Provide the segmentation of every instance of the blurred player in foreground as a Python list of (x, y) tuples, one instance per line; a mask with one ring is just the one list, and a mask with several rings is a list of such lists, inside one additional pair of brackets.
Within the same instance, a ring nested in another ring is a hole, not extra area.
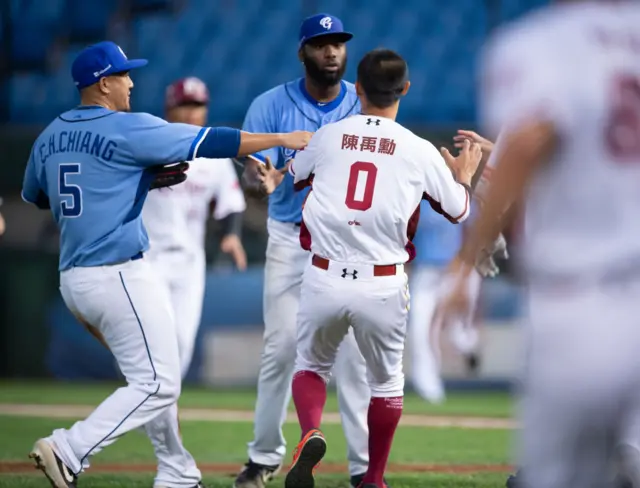
[[(296, 322), (302, 277), (310, 255), (300, 248), (299, 239), (303, 203), (308, 191), (294, 193), (293, 178), (287, 175), (284, 181), (269, 198), (268, 241), (265, 266), (264, 315), (265, 330), (255, 413), (254, 439), (249, 446), (249, 460), (235, 482), (235, 488), (261, 488), (280, 470), (286, 451), (282, 428), (291, 394), (291, 381), (295, 360)], [(299, 129), (315, 131), (326, 124), (344, 119), (361, 111), (353, 85), (342, 80), (346, 65), (346, 43), (353, 35), (344, 31), (341, 20), (328, 14), (318, 14), (304, 20), (300, 29), (298, 57), (305, 67), (305, 76), (272, 89), (256, 98), (249, 109), (244, 124), (244, 130), (266, 132)], [(348, 448), (349, 470), (353, 487), (359, 484), (368, 465), (366, 412), (370, 397), (364, 359), (358, 350), (351, 332), (338, 355), (336, 369), (341, 372), (337, 377), (338, 400)], [(276, 168), (282, 168), (294, 155), (294, 151), (274, 149), (255, 156), (263, 162), (268, 156)], [(251, 173), (246, 173), (249, 180), (255, 179), (255, 161)]]
[(640, 191), (640, 33), (640, 6), (634, 2), (579, 2), (551, 7), (529, 16), (499, 33), (488, 48), (485, 59), (483, 117), (490, 137), (502, 130), (496, 149), (495, 167), (482, 209), (456, 263), (460, 279), (447, 301), (448, 317), (464, 312), (468, 305), (465, 280), (479, 252), (486, 248), (504, 225), (503, 215), (512, 203), (524, 207), (523, 231), (516, 249), (517, 261), (528, 284), (527, 364), (524, 385), (520, 460), (524, 468), (519, 485), (527, 488), (606, 487), (616, 458), (636, 487), (640, 481), (638, 416), (640, 411), (640, 330), (637, 325), (640, 314), (640, 240)]
[[(313, 471), (325, 454), (326, 442), (319, 429), (326, 398), (326, 388), (339, 347), (352, 327), (358, 345), (366, 361), (371, 397), (368, 413), (369, 439), (369, 467), (362, 481), (361, 488), (386, 487), (383, 477), (394, 434), (403, 409), (404, 376), (402, 369), (409, 296), (404, 264), (415, 257), (415, 249), (412, 241), (419, 218), (421, 199), (427, 199), (435, 210), (454, 223), (462, 222), (469, 215), (471, 179), (481, 158), (480, 147), (466, 140), (458, 158), (454, 158), (445, 150), (440, 154), (435, 147), (395, 122), (401, 98), (409, 89), (407, 64), (399, 55), (390, 50), (374, 50), (359, 62), (356, 87), (363, 113), (318, 129), (306, 150), (299, 152), (288, 168), (297, 189), (312, 185), (304, 207), (300, 236), (301, 247), (312, 253), (312, 259), (305, 271), (298, 317), (297, 356), (292, 388), (303, 437), (294, 454), (294, 460), (285, 482), (285, 488), (314, 488)], [(261, 170), (267, 188), (282, 181), (283, 173), (269, 165)]]
[[(181, 368), (183, 379), (189, 369), (201, 316), (205, 289), (206, 266), (205, 245), (206, 225), (214, 205), (214, 217), (222, 223), (224, 237), (221, 242), (221, 250), (230, 254), (239, 270), (246, 269), (246, 256), (240, 238), (242, 215), (246, 207), (243, 193), (239, 185), (233, 162), (230, 158), (213, 161), (201, 157), (189, 162), (188, 179), (179, 185), (150, 192), (143, 209), (143, 220), (149, 235), (150, 249), (148, 256), (158, 274), (162, 276), (169, 289), (176, 327)], [(200, 79), (191, 77), (176, 81), (167, 88), (165, 106), (168, 122), (186, 123), (201, 126), (206, 123), (209, 99), (208, 89)]]
[(172, 124), (146, 113), (130, 113), (130, 93), (133, 86), (129, 71), (147, 64), (147, 60), (129, 60), (118, 45), (105, 41), (86, 48), (77, 57), (72, 66), (72, 76), (81, 98), (80, 106), (61, 114), (40, 135), (34, 143), (25, 172), (22, 194), (24, 200), (43, 209), (50, 209), (60, 229), (60, 288), (63, 299), (74, 316), (113, 353), (127, 382), (104, 401), (87, 419), (77, 422), (69, 429), (57, 429), (49, 437), (37, 440), (30, 455), (55, 488), (76, 487), (78, 475), (89, 466), (89, 458), (127, 432), (144, 425), (156, 449), (158, 469), (154, 487), (200, 487), (201, 474), (189, 452), (183, 446), (178, 426), (177, 403), (181, 389), (180, 364), (173, 316), (167, 291), (144, 256), (149, 241), (140, 215), (149, 189), (160, 178), (170, 186), (164, 165), (197, 158), (223, 158), (241, 156), (278, 145), (298, 149), (306, 146), (310, 133), (252, 134), (228, 128), (209, 128), (186, 124)]

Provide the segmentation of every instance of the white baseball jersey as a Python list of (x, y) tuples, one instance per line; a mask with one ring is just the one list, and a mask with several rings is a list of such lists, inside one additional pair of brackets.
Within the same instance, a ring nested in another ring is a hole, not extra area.
[(187, 181), (172, 187), (154, 190), (149, 193), (143, 209), (143, 220), (149, 236), (151, 252), (180, 249), (185, 251), (202, 250), (204, 246), (204, 240), (207, 220), (210, 214), (210, 203), (215, 200), (214, 217), (219, 220), (232, 213), (243, 212), (247, 206), (231, 159), (212, 160), (204, 158), (198, 158), (190, 162)]
[[(533, 119), (547, 119), (554, 124), (560, 141), (559, 148), (535, 177), (526, 197), (524, 212), (524, 237), (520, 253), (525, 269), (531, 272), (569, 275), (602, 274), (640, 265), (640, 218), (640, 84), (640, 7), (633, 3), (592, 3), (580, 2), (550, 8), (531, 16), (498, 34), (488, 48), (484, 62), (484, 90), (482, 115), (489, 137)], [(544, 263), (544, 269), (533, 269), (536, 263)]]
[(423, 198), (431, 201), (432, 207), (454, 222), (461, 222), (468, 216), (470, 197), (465, 187), (457, 183), (441, 155), (433, 145), (392, 120), (373, 116), (357, 115), (322, 127), (315, 133), (307, 147), (297, 154), (289, 169), (298, 188), (312, 181), (312, 189), (304, 205), (300, 239), (303, 247), (322, 257), (337, 261), (364, 264), (397, 264), (406, 262), (415, 256), (415, 250), (411, 242), (418, 222), (420, 203)]

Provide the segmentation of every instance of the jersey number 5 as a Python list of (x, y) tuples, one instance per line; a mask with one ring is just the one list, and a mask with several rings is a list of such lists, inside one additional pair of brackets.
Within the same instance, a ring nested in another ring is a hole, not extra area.
[[(363, 162), (359, 161), (352, 164), (350, 170), (345, 201), (346, 206), (350, 209), (363, 211), (367, 210), (371, 207), (377, 175), (377, 168), (372, 162)], [(361, 174), (364, 181), (361, 183)]]
[(58, 181), (61, 213), (63, 217), (70, 218), (79, 217), (82, 213), (82, 191), (79, 186), (68, 182), (68, 176), (76, 175), (81, 173), (80, 164), (76, 163), (65, 163), (59, 165)]
[(640, 78), (633, 75), (620, 75), (614, 79), (612, 104), (605, 132), (605, 140), (607, 148), (613, 156), (619, 159), (635, 159), (640, 158)]

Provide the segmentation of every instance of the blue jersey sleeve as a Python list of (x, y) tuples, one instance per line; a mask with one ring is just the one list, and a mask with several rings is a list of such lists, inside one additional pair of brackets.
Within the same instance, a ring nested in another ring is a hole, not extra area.
[(237, 129), (203, 127), (180, 123), (171, 123), (149, 114), (139, 113), (137, 114), (127, 114), (129, 118), (125, 130), (129, 143), (129, 148), (134, 164), (145, 167), (150, 166), (174, 163), (180, 161), (191, 161), (197, 157), (214, 158), (225, 158), (237, 156), (240, 143), (240, 133)]
[[(274, 108), (270, 97), (263, 94), (255, 99), (251, 104), (246, 114), (242, 129), (247, 132), (256, 133), (274, 133), (278, 132), (277, 125), (274, 114)], [(252, 155), (254, 158), (264, 162), (267, 155), (275, 167), (278, 163), (278, 148), (272, 148)]]
[(34, 154), (32, 150), (29, 158), (25, 172), (23, 181), (23, 185), (21, 193), (22, 198), (25, 202), (34, 204), (40, 208), (45, 209), (49, 208), (49, 200), (47, 195), (41, 184), (39, 177)]

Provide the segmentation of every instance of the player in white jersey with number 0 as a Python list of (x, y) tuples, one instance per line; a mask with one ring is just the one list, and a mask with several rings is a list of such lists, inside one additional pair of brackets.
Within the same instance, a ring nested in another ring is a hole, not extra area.
[[(221, 250), (231, 255), (239, 270), (246, 269), (246, 256), (239, 236), (242, 216), (246, 206), (243, 193), (240, 187), (232, 159), (209, 160), (205, 158), (198, 158), (189, 162), (188, 178), (185, 182), (170, 188), (163, 188), (150, 192), (145, 203), (142, 216), (150, 239), (149, 259), (168, 286), (175, 318), (182, 377), (186, 376), (192, 359), (198, 328), (200, 324), (205, 288), (206, 267), (205, 242), (206, 225), (213, 207), (213, 217), (221, 222), (223, 235)], [(201, 125), (206, 124), (209, 98), (209, 92), (203, 81), (197, 78), (189, 77), (177, 81), (167, 87), (165, 105), (167, 121)]]
[(495, 166), (483, 205), (459, 259), (460, 282), (446, 303), (450, 317), (466, 309), (464, 279), (476, 258), (504, 225), (503, 213), (513, 204), (524, 207), (522, 233), (512, 252), (527, 282), (527, 359), (521, 417), (523, 425), (519, 460), (523, 469), (517, 485), (528, 488), (607, 487), (616, 457), (636, 487), (640, 481), (637, 419), (640, 412), (640, 301), (640, 190), (640, 6), (635, 2), (575, 2), (548, 7), (501, 31), (489, 45), (483, 65), (483, 120), (489, 138), (502, 131), (496, 149)]
[[(326, 396), (326, 387), (340, 345), (351, 327), (367, 364), (368, 380), (372, 396), (368, 412), (369, 438), (369, 466), (360, 488), (386, 487), (383, 476), (396, 427), (402, 413), (404, 380), (402, 366), (409, 298), (404, 264), (415, 256), (412, 240), (419, 217), (421, 199), (429, 200), (431, 207), (455, 224), (467, 218), (470, 206), (469, 184), (481, 157), (480, 147), (467, 141), (457, 160), (444, 150), (447, 163), (434, 146), (395, 122), (400, 98), (409, 88), (407, 64), (399, 55), (390, 50), (376, 50), (367, 54), (359, 64), (356, 88), (362, 107), (362, 113), (323, 127), (316, 132), (305, 150), (298, 153), (289, 168), (297, 188), (312, 186), (304, 207), (300, 236), (301, 246), (313, 254), (304, 276), (298, 318), (296, 372), (292, 383), (293, 397), (302, 431), (302, 438), (294, 454), (294, 460), (285, 482), (286, 488), (314, 488), (313, 470), (325, 454), (326, 443), (319, 429)], [(282, 172), (268, 167), (261, 169), (266, 188), (282, 179)]]

